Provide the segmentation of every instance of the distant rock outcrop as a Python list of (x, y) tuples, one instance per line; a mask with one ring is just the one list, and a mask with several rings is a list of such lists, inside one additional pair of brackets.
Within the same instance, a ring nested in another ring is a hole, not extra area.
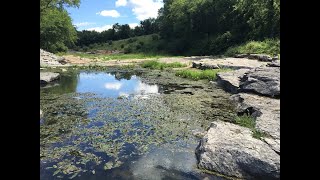
[(64, 66), (62, 65), (66, 64), (65, 58), (57, 56), (55, 54), (45, 51), (41, 49), (40, 50), (40, 65), (41, 67), (50, 66)]

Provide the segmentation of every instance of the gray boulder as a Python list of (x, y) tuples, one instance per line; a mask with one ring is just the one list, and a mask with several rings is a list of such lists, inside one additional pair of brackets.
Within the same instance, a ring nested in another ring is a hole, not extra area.
[(242, 92), (251, 92), (256, 93), (262, 95), (273, 97), (280, 97), (280, 67), (260, 67), (247, 72), (242, 78), (239, 86)]
[(240, 88), (239, 89), (240, 84), (240, 80), (244, 75), (244, 74), (250, 70), (251, 69), (240, 69), (238, 70), (226, 72), (223, 72), (217, 73), (217, 81), (218, 85), (219, 85), (225, 90), (231, 93), (238, 93)]
[(196, 154), (198, 162), (198, 167), (233, 177), (249, 179), (280, 179), (280, 155), (271, 149), (267, 144), (262, 141), (252, 137), (252, 132), (250, 129), (226, 122), (221, 121), (217, 121), (212, 123), (210, 128), (207, 133), (202, 139), (196, 150)]
[(267, 64), (266, 66), (271, 67), (280, 67), (280, 60), (276, 60), (274, 61), (273, 61)]
[(47, 72), (40, 72), (40, 84), (46, 84), (48, 83), (56, 80), (59, 79), (59, 75), (60, 77), (59, 73)]
[(230, 98), (231, 102), (235, 105), (238, 114), (242, 114), (246, 113), (256, 118), (256, 129), (268, 135), (264, 139), (267, 144), (276, 152), (280, 154), (280, 99), (276, 99), (257, 95), (244, 93), (240, 93), (231, 96)]

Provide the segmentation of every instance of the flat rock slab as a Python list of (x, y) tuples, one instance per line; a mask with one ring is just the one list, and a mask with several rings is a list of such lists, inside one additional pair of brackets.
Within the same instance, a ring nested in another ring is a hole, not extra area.
[(203, 59), (195, 61), (192, 62), (192, 66), (193, 68), (204, 69), (215, 69), (222, 68), (239, 69), (243, 68), (247, 69), (251, 69), (259, 67), (263, 67), (266, 66), (267, 62), (263, 62), (246, 58), (229, 58), (221, 59), (223, 58), (218, 59), (214, 59), (207, 58)]
[(240, 88), (242, 92), (250, 92), (254, 93), (271, 97), (280, 97), (280, 67), (259, 67), (247, 72), (246, 73), (241, 80), (240, 84)]
[(238, 93), (240, 89), (239, 86), (240, 86), (240, 82), (241, 78), (245, 75), (245, 73), (249, 71), (251, 69), (238, 69), (240, 70), (236, 70), (227, 72), (223, 72), (217, 73), (217, 81), (220, 86), (225, 90), (231, 93)]
[(267, 144), (262, 141), (252, 137), (252, 132), (250, 129), (226, 122), (220, 121), (216, 121), (212, 123), (210, 128), (206, 134), (201, 140), (196, 150), (196, 154), (198, 162), (198, 167), (223, 174), (229, 176), (248, 179), (280, 179), (280, 155), (271, 149)]
[(255, 59), (261, 61), (270, 62), (276, 60), (278, 60), (278, 57), (276, 56), (272, 58), (271, 56), (264, 54), (237, 54), (233, 57), (238, 58), (244, 58)]
[(53, 81), (58, 79), (60, 75), (58, 74), (60, 73), (46, 72), (40, 72), (40, 84), (46, 84)]
[(239, 114), (246, 113), (256, 118), (256, 129), (267, 134), (268, 136), (265, 141), (270, 145), (272, 149), (278, 153), (280, 153), (280, 99), (276, 99), (257, 95), (244, 93), (240, 93), (231, 96), (230, 99), (236, 105), (236, 110)]

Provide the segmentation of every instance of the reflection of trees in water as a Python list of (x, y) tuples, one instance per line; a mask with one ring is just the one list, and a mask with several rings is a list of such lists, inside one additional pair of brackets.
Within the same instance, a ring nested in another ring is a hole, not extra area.
[(58, 82), (59, 85), (53, 86), (54, 87), (44, 88), (43, 90), (44, 92), (48, 92), (52, 93), (59, 94), (69, 93), (76, 92), (77, 84), (79, 80), (79, 74), (75, 72), (70, 72), (66, 74), (62, 74)]
[(127, 71), (125, 73), (125, 71), (123, 72), (111, 72), (110, 74), (115, 76), (115, 79), (120, 80), (122, 79), (131, 80), (131, 77), (136, 74), (135, 72), (131, 72)]

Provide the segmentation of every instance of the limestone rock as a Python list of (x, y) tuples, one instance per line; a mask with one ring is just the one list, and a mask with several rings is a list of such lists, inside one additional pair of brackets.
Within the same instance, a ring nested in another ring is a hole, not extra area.
[(280, 155), (271, 149), (267, 144), (262, 141), (252, 137), (252, 132), (250, 129), (226, 122), (221, 121), (217, 121), (212, 123), (210, 128), (207, 133), (200, 142), (196, 150), (196, 154), (198, 162), (198, 167), (223, 174), (229, 176), (248, 179), (280, 179)]

